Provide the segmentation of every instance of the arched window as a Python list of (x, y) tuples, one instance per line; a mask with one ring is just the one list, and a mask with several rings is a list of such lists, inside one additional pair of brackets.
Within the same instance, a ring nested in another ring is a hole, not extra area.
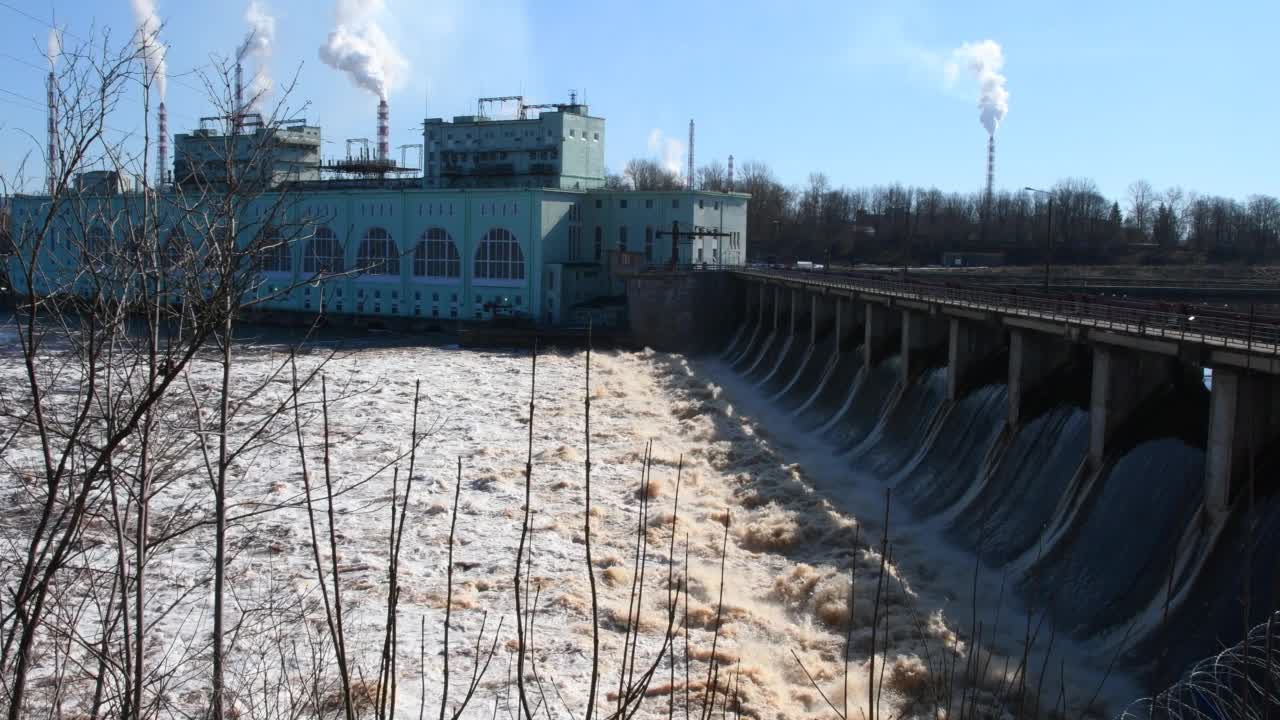
[(357, 268), (370, 275), (400, 275), (400, 259), (398, 250), (393, 239), (386, 229), (379, 227), (372, 227), (366, 233), (359, 246), (357, 256)]
[(288, 273), (292, 271), (290, 246), (275, 227), (268, 227), (263, 229), (258, 240), (259, 245), (255, 253), (258, 259), (259, 271), (266, 272)]
[(645, 230), (644, 245), (644, 254), (646, 262), (653, 262), (654, 240), (654, 230), (652, 226), (646, 226)]
[(598, 262), (602, 259), (603, 251), (603, 229), (600, 225), (595, 227), (594, 244), (594, 259)]
[(619, 227), (618, 251), (623, 253), (627, 252), (628, 238), (628, 229), (625, 225)]
[(303, 271), (309, 274), (324, 273), (343, 273), (345, 265), (343, 248), (330, 228), (325, 225), (318, 225), (307, 243), (304, 255)]
[(413, 265), (413, 275), (417, 277), (431, 277), (454, 278), (460, 277), (460, 257), (456, 246), (449, 234), (442, 228), (429, 228), (415, 246)]
[(476, 252), (474, 274), (476, 279), (505, 280), (520, 280), (525, 278), (525, 266), (523, 254), (516, 236), (504, 228), (493, 228), (484, 235)]

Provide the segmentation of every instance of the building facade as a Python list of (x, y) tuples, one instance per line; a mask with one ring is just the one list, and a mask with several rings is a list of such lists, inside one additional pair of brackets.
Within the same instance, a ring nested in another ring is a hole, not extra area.
[[(406, 180), (327, 180), (281, 183), (243, 205), (236, 220), (245, 245), (269, 223), (288, 228), (277, 250), (259, 266), (258, 305), (265, 310), (344, 315), (471, 321), (489, 319), (496, 304), (542, 325), (577, 324), (605, 302), (621, 303), (626, 291), (622, 275), (677, 264), (744, 264), (748, 195), (683, 190), (648, 192), (603, 189), (603, 119), (588, 117), (585, 106), (563, 106), (534, 120), (426, 122), (426, 138), (441, 144), (427, 151), (425, 177)], [(123, 190), (107, 191), (77, 194), (42, 245), (36, 293), (83, 292), (75, 278), (86, 247), (122, 242), (134, 226), (141, 195)], [(189, 207), (193, 196), (212, 201), (177, 182), (158, 195), (160, 237), (198, 238), (210, 231), (188, 226), (200, 208)], [(13, 197), (15, 238), (42, 226), (50, 204), (49, 195)], [(10, 272), (16, 292), (28, 290), (13, 257)], [(512, 169), (495, 175), (491, 166), (507, 162)], [(217, 138), (202, 136), (197, 145), (217, 146)], [(543, 151), (548, 154), (549, 169), (541, 167)]]

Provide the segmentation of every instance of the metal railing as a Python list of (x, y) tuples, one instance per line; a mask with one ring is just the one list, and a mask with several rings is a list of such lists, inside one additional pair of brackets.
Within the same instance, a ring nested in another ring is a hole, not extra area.
[(1135, 307), (1131, 305), (1114, 305), (1087, 296), (1051, 297), (875, 279), (833, 276), (801, 271), (733, 269), (740, 276), (801, 283), (816, 287), (826, 287), (1010, 315), (1105, 329), (1137, 336), (1198, 342), (1206, 345), (1270, 356), (1280, 355), (1280, 322), (1264, 321), (1244, 315), (1218, 312), (1210, 317)]

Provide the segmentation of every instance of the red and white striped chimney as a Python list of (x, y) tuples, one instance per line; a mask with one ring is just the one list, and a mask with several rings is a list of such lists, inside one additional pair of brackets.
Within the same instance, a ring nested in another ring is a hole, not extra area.
[(157, 166), (156, 181), (157, 187), (163, 185), (166, 179), (168, 154), (168, 133), (167, 110), (164, 102), (160, 102), (158, 108)]
[(378, 106), (377, 115), (377, 158), (381, 161), (389, 161), (389, 107), (386, 99), (381, 99)]
[(58, 178), (58, 163), (59, 147), (58, 124), (58, 88), (56, 75), (52, 71), (48, 74), (47, 85), (47, 97), (48, 123), (47, 134), (48, 172), (47, 189), (50, 195), (54, 194), (57, 188)]

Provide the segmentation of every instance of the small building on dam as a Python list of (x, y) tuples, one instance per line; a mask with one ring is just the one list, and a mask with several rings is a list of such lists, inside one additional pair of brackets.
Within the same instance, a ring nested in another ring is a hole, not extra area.
[[(495, 310), (542, 326), (578, 325), (625, 317), (622, 312), (600, 313), (601, 307), (621, 307), (628, 275), (675, 265), (745, 265), (747, 194), (686, 189), (655, 191), (605, 188), (605, 120), (578, 101), (542, 106), (537, 114), (521, 102), (515, 119), (491, 119), (482, 114), (424, 120), (422, 168), (405, 168), (389, 157), (382, 127), (377, 152), (349, 144), (346, 158), (326, 161), (321, 157), (322, 130), (302, 120), (270, 123), (250, 113), (205, 120), (200, 128), (174, 137), (174, 159), (155, 184), (109, 171), (85, 171), (57, 194), (24, 194), (10, 199), (15, 249), (8, 268), (14, 292), (27, 294), (25, 267), (34, 263), (36, 294), (87, 294), (86, 263), (99, 267), (124, 258), (130, 236), (152, 231), (175, 257), (184, 246), (199, 258), (204, 239), (226, 231), (232, 217), (239, 244), (264, 248), (251, 262), (259, 312), (307, 317), (318, 313), (365, 322), (390, 321), (444, 323), (492, 319)], [(44, 229), (55, 196), (57, 205), (52, 222)], [(219, 205), (232, 197), (234, 210)]]

